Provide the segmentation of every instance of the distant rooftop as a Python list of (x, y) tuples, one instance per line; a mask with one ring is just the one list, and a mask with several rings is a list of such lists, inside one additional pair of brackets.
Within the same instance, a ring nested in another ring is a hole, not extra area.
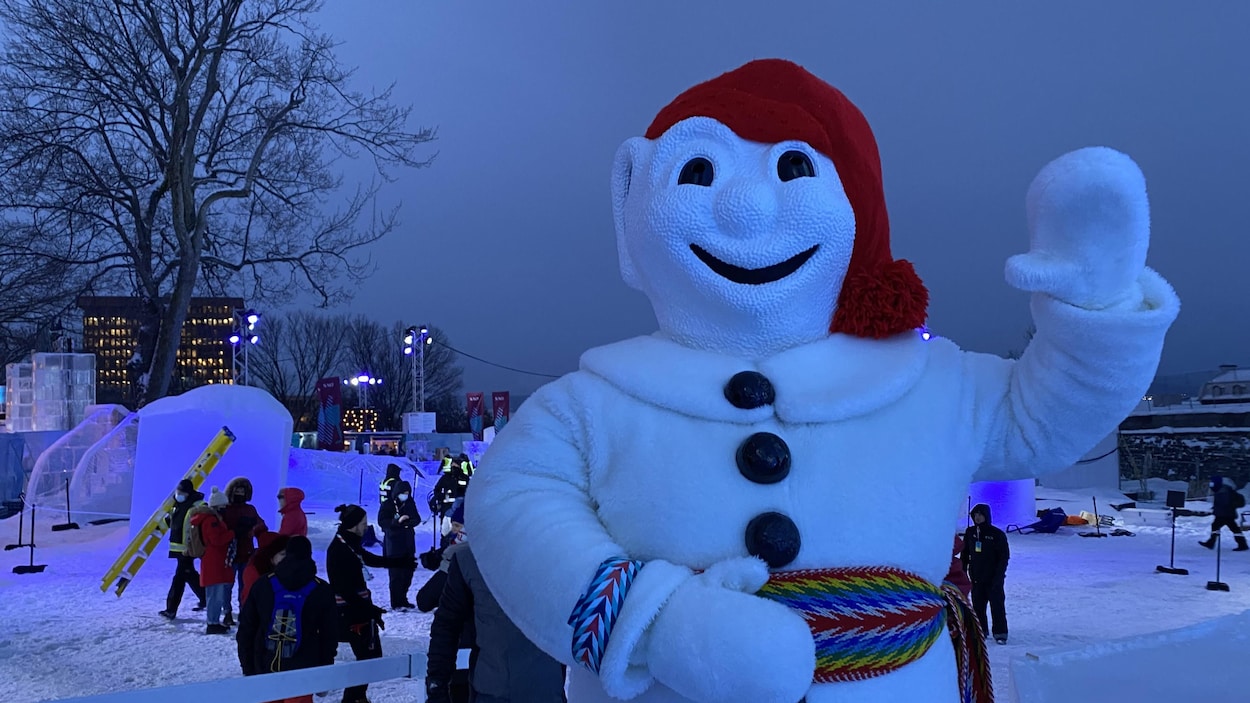
[(1198, 397), (1199, 402), (1205, 405), (1222, 404), (1241, 404), (1250, 403), (1250, 369), (1242, 369), (1234, 365), (1225, 365), (1220, 367), (1220, 374), (1203, 385)]

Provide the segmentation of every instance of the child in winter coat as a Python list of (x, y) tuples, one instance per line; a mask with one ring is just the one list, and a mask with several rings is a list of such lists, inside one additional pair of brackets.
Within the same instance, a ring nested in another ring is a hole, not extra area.
[[(338, 618), (333, 590), (327, 583), (316, 577), (317, 566), (312, 557), (312, 547), (306, 537), (294, 536), (285, 543), (285, 548), (273, 554), (273, 570), (257, 581), (241, 609), (237, 639), (239, 663), (245, 676), (323, 666), (333, 664), (338, 647)], [(281, 703), (312, 703), (313, 696), (308, 695), (286, 699)]]
[(279, 512), (282, 516), (278, 534), (289, 536), (301, 536), (306, 537), (308, 532), (307, 519), (301, 504), (306, 495), (301, 489), (293, 487), (286, 487), (278, 491), (278, 497)]
[[(394, 483), (391, 499), (383, 504), (379, 512), (378, 522), (384, 533), (383, 552), (385, 556), (398, 558), (405, 557), (410, 560), (416, 556), (415, 528), (423, 523), (412, 497), (412, 488), (408, 482), (401, 479)], [(391, 609), (409, 609), (415, 607), (407, 597), (413, 580), (414, 568), (405, 565), (388, 569)]]
[(205, 589), (207, 605), (207, 634), (226, 634), (230, 629), (222, 624), (222, 614), (229, 597), (230, 587), (234, 580), (234, 573), (229, 561), (228, 550), (233, 541), (233, 534), (228, 528), (218, 512), (226, 503), (225, 496), (214, 487), (208, 506), (197, 506), (191, 510), (190, 523), (193, 529), (198, 531), (204, 546), (204, 552), (201, 558), (200, 585)]
[(240, 602), (245, 604), (252, 587), (263, 576), (271, 572), (274, 565), (274, 557), (285, 549), (291, 537), (273, 532), (266, 532), (257, 536), (258, 546), (243, 574), (243, 589), (240, 594)]

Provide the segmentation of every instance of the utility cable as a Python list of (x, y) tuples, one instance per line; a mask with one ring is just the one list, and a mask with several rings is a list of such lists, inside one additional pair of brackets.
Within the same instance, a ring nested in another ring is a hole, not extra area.
[(562, 377), (560, 375), (531, 371), (493, 362), (457, 349), (432, 337), (433, 343), (438, 344), (457, 354), (490, 366), (517, 373), (554, 379)]

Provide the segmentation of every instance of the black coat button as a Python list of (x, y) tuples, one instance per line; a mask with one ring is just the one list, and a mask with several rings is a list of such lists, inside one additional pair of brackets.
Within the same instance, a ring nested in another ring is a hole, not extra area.
[(773, 404), (775, 400), (775, 391), (769, 379), (762, 374), (754, 371), (743, 371), (734, 375), (725, 386), (724, 393), (728, 401), (737, 408), (744, 409), (753, 409)]
[(762, 559), (770, 568), (777, 569), (789, 564), (798, 556), (801, 545), (800, 535), (796, 525), (789, 517), (777, 512), (767, 512), (754, 517), (747, 526), (746, 535), (746, 545), (749, 553)]
[(779, 482), (787, 477), (791, 466), (791, 453), (783, 439), (774, 434), (765, 432), (752, 434), (739, 447), (736, 454), (736, 462), (740, 472), (750, 481), (760, 484), (771, 484)]

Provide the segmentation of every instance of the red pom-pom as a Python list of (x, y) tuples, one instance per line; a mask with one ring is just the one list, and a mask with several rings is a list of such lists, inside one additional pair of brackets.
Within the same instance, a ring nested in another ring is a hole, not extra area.
[(895, 260), (873, 270), (850, 273), (844, 282), (830, 329), (831, 333), (838, 333), (868, 338), (882, 339), (924, 326), (929, 295), (911, 263), (905, 260)]

